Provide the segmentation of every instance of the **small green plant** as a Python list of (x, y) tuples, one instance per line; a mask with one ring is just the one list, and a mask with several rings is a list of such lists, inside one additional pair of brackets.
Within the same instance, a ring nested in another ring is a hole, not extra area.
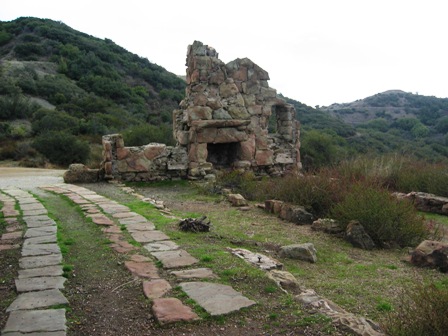
[(278, 290), (277, 286), (273, 285), (269, 285), (271, 286), (266, 286), (264, 289), (265, 292), (267, 293), (271, 293), (271, 294), (276, 292)]
[(392, 304), (389, 302), (383, 299), (379, 299), (377, 304), (376, 309), (381, 312), (389, 312), (393, 310)]
[(204, 262), (209, 262), (213, 261), (213, 257), (209, 255), (205, 255), (201, 257), (200, 260)]
[(270, 313), (268, 316), (269, 319), (272, 320), (276, 320), (278, 318), (278, 314), (276, 313)]

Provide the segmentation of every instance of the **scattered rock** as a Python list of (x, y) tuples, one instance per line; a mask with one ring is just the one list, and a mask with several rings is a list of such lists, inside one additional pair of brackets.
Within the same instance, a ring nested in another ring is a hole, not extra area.
[(311, 228), (312, 230), (316, 231), (320, 231), (331, 234), (342, 235), (344, 232), (343, 228), (333, 219), (325, 218), (321, 219), (319, 219), (313, 222)]
[(357, 221), (352, 221), (347, 225), (345, 238), (349, 242), (355, 247), (362, 248), (360, 249), (370, 250), (374, 248), (375, 244), (372, 239), (365, 230), (363, 226)]
[(145, 262), (125, 261), (125, 266), (133, 275), (144, 278), (156, 279), (160, 278), (157, 268), (154, 263), (150, 262)]
[(426, 240), (417, 246), (417, 247), (411, 254), (411, 263), (417, 266), (422, 267), (427, 267), (436, 268), (445, 273), (448, 272), (448, 244), (436, 241)]
[(280, 250), (280, 256), (292, 259), (296, 259), (306, 261), (313, 263), (317, 261), (316, 249), (312, 243), (306, 243), (302, 244), (297, 244), (282, 246)]
[(99, 169), (90, 169), (82, 164), (71, 164), (68, 170), (64, 173), (63, 178), (65, 183), (94, 183), (100, 181), (100, 173)]
[(271, 279), (284, 291), (289, 293), (296, 294), (300, 292), (300, 286), (296, 278), (290, 273), (285, 271), (277, 270), (272, 270), (267, 273), (267, 276)]
[(276, 260), (265, 255), (257, 253), (254, 253), (248, 250), (240, 248), (235, 249), (229, 248), (227, 249), (234, 255), (256, 266), (261, 269), (265, 270), (280, 269), (283, 267), (283, 264)]
[(228, 194), (227, 197), (228, 201), (232, 204), (232, 206), (238, 207), (247, 206), (248, 204), (247, 200), (240, 194)]

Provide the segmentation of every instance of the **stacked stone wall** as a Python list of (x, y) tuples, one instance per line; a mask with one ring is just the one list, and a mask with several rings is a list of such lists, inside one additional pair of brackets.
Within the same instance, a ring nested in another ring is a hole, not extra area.
[(188, 165), (186, 149), (179, 147), (173, 147), (158, 143), (151, 143), (147, 145), (135, 147), (125, 147), (123, 139), (120, 134), (109, 135), (103, 136), (103, 161), (102, 165), (105, 173), (105, 179), (117, 179), (125, 181), (150, 181), (186, 178)]

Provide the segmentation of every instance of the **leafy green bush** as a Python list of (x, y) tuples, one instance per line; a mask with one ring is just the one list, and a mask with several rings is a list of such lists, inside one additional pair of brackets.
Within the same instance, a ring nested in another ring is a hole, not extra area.
[(428, 233), (422, 218), (418, 214), (411, 202), (404, 200), (399, 200), (395, 197), (390, 195), (389, 190), (374, 184), (357, 182), (352, 186), (343, 200), (332, 207), (331, 212), (331, 217), (338, 221), (344, 229), (351, 220), (355, 220), (359, 221), (367, 232), (378, 246), (388, 246), (397, 244), (400, 246), (413, 246), (419, 243)]
[(147, 124), (143, 124), (135, 126), (129, 128), (122, 133), (126, 146), (137, 146), (144, 145), (148, 144), (152, 142), (163, 143), (169, 145), (173, 145), (174, 141), (171, 127), (167, 125), (163, 124), (158, 126)]
[(86, 163), (87, 159), (89, 158), (90, 150), (88, 143), (80, 140), (75, 136), (65, 132), (59, 132), (54, 131), (48, 132), (42, 134), (35, 139), (32, 145), (36, 149), (46, 157), (52, 163), (63, 166), (67, 166), (72, 163)]
[(74, 134), (78, 133), (79, 127), (79, 120), (73, 117), (62, 111), (52, 110), (42, 108), (35, 112), (34, 116), (34, 120), (32, 126), (34, 132), (38, 134), (50, 131), (64, 131), (69, 133)]
[(388, 335), (395, 336), (406, 336), (410, 335), (415, 336), (443, 336), (447, 334), (448, 326), (448, 283), (442, 284), (416, 285), (416, 288), (412, 288), (405, 291), (401, 298), (401, 302), (397, 309), (389, 314), (387, 318), (384, 326)]

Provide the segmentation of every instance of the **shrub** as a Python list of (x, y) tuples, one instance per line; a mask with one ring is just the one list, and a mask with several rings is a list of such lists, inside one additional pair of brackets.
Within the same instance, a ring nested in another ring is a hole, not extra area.
[(35, 148), (46, 157), (52, 163), (63, 166), (67, 166), (72, 163), (86, 163), (90, 153), (90, 149), (88, 143), (80, 140), (75, 136), (65, 132), (57, 132), (53, 131), (42, 134), (34, 140), (33, 147)]
[(357, 182), (351, 187), (346, 196), (340, 203), (334, 205), (331, 210), (332, 218), (336, 219), (344, 229), (351, 220), (356, 220), (360, 222), (371, 237), (378, 246), (385, 246), (397, 244), (400, 246), (413, 246), (420, 242), (428, 233), (422, 218), (417, 213), (411, 202), (404, 200), (400, 200), (390, 195), (390, 192), (386, 189), (374, 184)]
[(409, 335), (418, 336), (425, 336), (429, 335), (436, 336), (441, 336), (446, 335), (448, 328), (448, 287), (435, 284), (428, 285), (419, 285), (415, 288), (408, 289), (400, 296), (401, 300), (400, 305), (392, 312), (387, 317), (384, 327), (388, 335), (397, 336), (405, 336)]
[(154, 142), (163, 143), (169, 145), (173, 145), (174, 143), (171, 127), (167, 125), (163, 124), (158, 126), (147, 124), (144, 124), (135, 126), (129, 128), (122, 133), (126, 146), (136, 146), (145, 145)]

